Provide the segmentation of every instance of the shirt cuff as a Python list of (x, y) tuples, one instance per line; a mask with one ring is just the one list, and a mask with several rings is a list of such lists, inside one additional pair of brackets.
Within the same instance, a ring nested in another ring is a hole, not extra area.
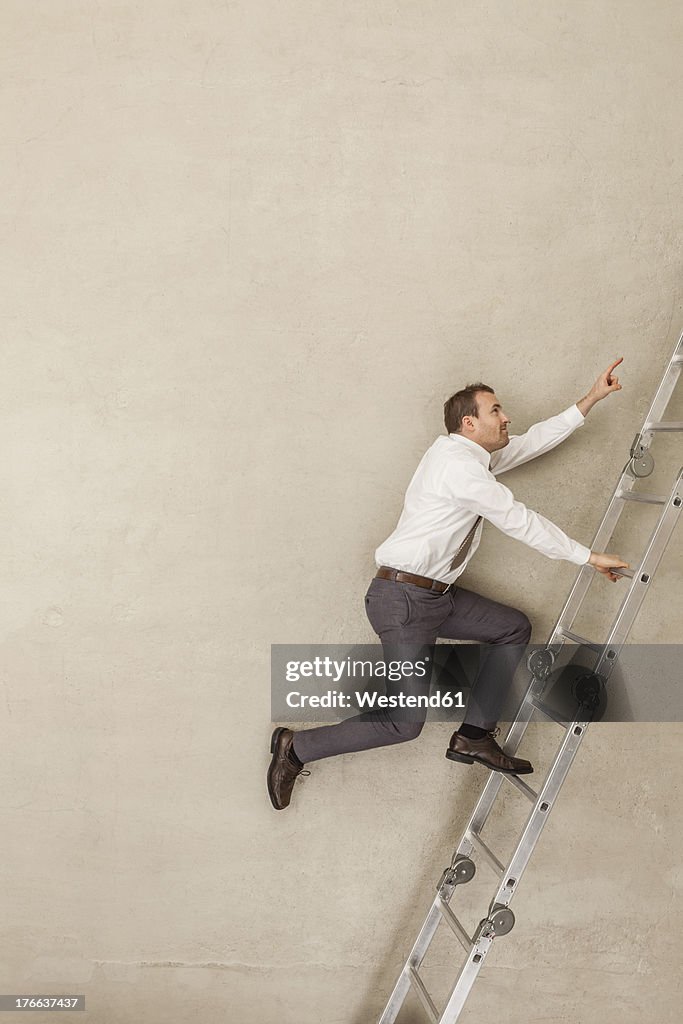
[(581, 565), (588, 563), (591, 553), (591, 549), (577, 542), (574, 542), (574, 547), (575, 549), (574, 556), (570, 559), (574, 564)]
[(579, 426), (585, 422), (585, 418), (577, 404), (574, 404), (565, 411), (565, 414), (569, 419), (572, 425)]

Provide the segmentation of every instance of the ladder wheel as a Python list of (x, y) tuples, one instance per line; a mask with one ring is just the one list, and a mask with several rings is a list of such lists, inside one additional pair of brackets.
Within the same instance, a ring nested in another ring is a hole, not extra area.
[(553, 667), (554, 661), (554, 654), (549, 648), (532, 651), (527, 658), (527, 665), (529, 669), (536, 678), (542, 680), (547, 679)]
[(639, 456), (631, 458), (630, 469), (633, 475), (637, 478), (643, 478), (649, 476), (653, 472), (654, 466), (654, 460), (652, 455), (648, 451), (641, 453)]
[(474, 862), (468, 857), (463, 856), (457, 860), (453, 867), (453, 871), (455, 875), (454, 884), (464, 884), (472, 880), (475, 874), (476, 866)]
[(594, 721), (599, 720), (604, 714), (607, 704), (604, 679), (599, 675), (594, 673), (589, 673), (580, 676), (572, 682), (571, 687), (572, 695), (589, 720)]
[(513, 912), (508, 908), (501, 908), (496, 910), (489, 918), (496, 937), (507, 934), (511, 931), (515, 923), (515, 918)]

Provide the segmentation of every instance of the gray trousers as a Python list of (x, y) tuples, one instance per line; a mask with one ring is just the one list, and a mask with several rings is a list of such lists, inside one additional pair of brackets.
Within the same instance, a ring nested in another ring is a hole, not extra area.
[[(494, 729), (512, 682), (512, 678), (531, 636), (531, 624), (523, 612), (458, 587), (452, 587), (443, 594), (413, 585), (374, 577), (365, 597), (366, 612), (370, 623), (382, 642), (384, 659), (414, 660), (438, 639), (467, 640), (491, 645), (484, 653), (470, 694), (464, 722), (488, 730)], [(364, 713), (333, 725), (295, 731), (294, 752), (303, 763), (335, 755), (403, 742), (417, 738), (422, 730), (428, 709), (416, 708), (407, 713), (405, 709), (382, 709)], [(387, 693), (429, 694), (430, 679), (411, 676), (386, 684)]]

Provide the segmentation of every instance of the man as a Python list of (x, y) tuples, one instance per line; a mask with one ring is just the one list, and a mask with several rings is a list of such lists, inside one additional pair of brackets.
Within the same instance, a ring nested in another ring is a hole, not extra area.
[[(554, 559), (564, 559), (579, 565), (587, 562), (613, 582), (620, 578), (613, 570), (629, 566), (618, 556), (595, 552), (573, 540), (550, 521), (523, 506), (495, 477), (556, 447), (581, 425), (593, 405), (622, 387), (613, 373), (622, 357), (601, 374), (585, 396), (562, 413), (537, 424), (520, 436), (508, 435), (509, 420), (491, 387), (482, 383), (470, 385), (450, 397), (443, 408), (447, 436), (440, 436), (424, 455), (407, 490), (403, 510), (396, 529), (375, 553), (378, 570), (365, 597), (369, 622), (382, 641), (384, 657), (415, 658), (438, 639), (477, 641), (488, 645), (474, 682), (463, 723), (452, 736), (445, 756), (460, 763), (480, 763), (493, 770), (517, 775), (534, 771), (529, 761), (507, 755), (495, 741), (496, 723), (515, 670), (531, 637), (531, 624), (524, 613), (454, 585), (478, 548), (484, 518), (509, 535)], [(427, 709), (417, 709), (408, 714), (392, 709), (371, 711), (334, 725), (303, 730), (275, 729), (271, 741), (272, 758), (268, 773), (268, 791), (273, 806), (280, 811), (289, 805), (293, 784), (307, 762), (343, 753), (408, 741), (420, 735)], [(410, 676), (386, 685), (389, 692), (428, 693), (430, 680)]]

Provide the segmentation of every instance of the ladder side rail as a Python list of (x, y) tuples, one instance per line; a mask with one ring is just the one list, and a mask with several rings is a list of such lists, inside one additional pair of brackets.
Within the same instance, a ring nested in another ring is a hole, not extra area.
[(484, 931), (479, 936), (474, 947), (467, 960), (461, 969), (439, 1020), (439, 1024), (454, 1024), (457, 1020), (484, 961), (487, 953), (493, 941), (494, 935)]
[(536, 803), (531, 810), (523, 831), (508, 862), (504, 876), (494, 899), (494, 903), (505, 905), (509, 904), (523, 874), (542, 831), (555, 805), (555, 802), (583, 739), (589, 723), (577, 721), (570, 724), (539, 793)]
[(651, 582), (664, 554), (683, 507), (683, 469), (678, 474), (669, 498), (651, 535), (644, 555), (610, 629), (607, 641), (595, 667), (596, 674), (604, 669), (606, 660), (614, 662), (625, 642)]
[[(682, 331), (637, 437), (644, 449), (649, 448), (653, 434), (645, 429), (647, 424), (660, 421), (670, 400), (683, 368), (683, 333)], [(603, 551), (607, 549), (624, 506), (622, 495), (632, 491), (636, 478), (629, 471), (630, 461), (622, 472), (601, 522), (591, 544), (591, 550)], [(570, 630), (594, 576), (588, 565), (580, 571), (557, 621), (548, 646), (554, 646), (558, 643), (557, 630), (563, 626)]]
[[(458, 855), (470, 856), (475, 848), (467, 835), (472, 832), (477, 834), (482, 831), (505, 779), (504, 774), (497, 772), (490, 772), (478, 801), (466, 825), (459, 844), (455, 850)], [(516, 753), (536, 709), (533, 700), (535, 678), (532, 674), (525, 694), (521, 702), (514, 720), (511, 724), (502, 746), (506, 752), (512, 755)], [(555, 718), (556, 723), (565, 730), (569, 724)]]
[(683, 331), (682, 331), (665, 369), (643, 423), (660, 420), (663, 416), (676, 384), (681, 368), (681, 357), (683, 353)]
[[(628, 472), (628, 465), (622, 472), (610, 499), (606, 510), (590, 545), (591, 551), (606, 551), (626, 503), (622, 495), (632, 490), (636, 479)], [(562, 628), (571, 629), (596, 573), (593, 567), (587, 563), (581, 567), (567, 599), (559, 615), (548, 642), (548, 647), (554, 648), (563, 643), (559, 633)]]
[[(554, 761), (548, 773), (519, 840), (504, 872), (492, 904), (508, 906), (526, 868), (585, 734), (588, 723), (576, 721), (569, 725)], [(610, 671), (643, 600), (647, 585), (642, 582), (643, 572), (651, 579), (662, 557), (677, 521), (682, 503), (680, 499), (681, 471), (653, 533), (638, 571), (632, 575), (630, 588), (600, 656), (596, 670)], [(491, 943), (477, 943), (461, 970), (438, 1024), (455, 1024)], [(502, 785), (503, 777), (500, 773), (491, 773), (466, 829), (458, 851), (469, 855), (474, 849), (466, 833), (474, 830), (478, 834), (484, 826)], [(507, 750), (517, 749), (533, 713), (533, 705), (527, 699), (533, 690), (535, 680), (533, 676), (515, 721), (510, 728), (505, 744)], [(608, 652), (611, 656), (607, 663)]]
[[(680, 470), (667, 503), (657, 522), (638, 570), (631, 579), (631, 583), (597, 661), (594, 672), (609, 675), (640, 608), (648, 586), (664, 554), (683, 507), (683, 470)], [(518, 881), (543, 827), (545, 818), (539, 821), (538, 809), (557, 795), (583, 737), (587, 723), (574, 722), (570, 725), (529, 817), (518, 846), (508, 867), (508, 877)], [(533, 677), (522, 704), (530, 703), (529, 711), (520, 710), (522, 719), (527, 725), (533, 704), (529, 700), (534, 684)], [(496, 902), (505, 903), (506, 892), (502, 886), (496, 897)], [(481, 830), (486, 819), (480, 815), (477, 831)], [(513, 725), (508, 736), (515, 734)], [(485, 809), (490, 812), (492, 800)], [(549, 806), (543, 814), (549, 814)]]
[[(668, 501), (659, 518), (637, 572), (633, 574), (627, 593), (599, 656), (594, 671), (599, 673), (612, 666), (606, 664), (607, 660), (613, 663), (623, 644), (645, 596), (645, 592), (663, 555), (680, 513), (680, 493), (683, 470), (677, 478)], [(471, 831), (481, 832), (492, 808), (502, 783), (501, 773), (492, 773), (467, 824), (458, 848), (458, 854), (471, 855), (473, 848), (467, 834)], [(516, 753), (533, 713), (533, 705), (530, 699), (534, 685), (533, 675), (516, 717), (509, 730), (503, 745), (504, 749), (511, 754)], [(564, 642), (564, 638), (558, 635), (561, 625), (559, 620), (553, 632), (556, 647)], [(643, 582), (644, 574), (648, 579)]]
[(411, 987), (411, 979), (410, 970), (419, 968), (427, 952), (442, 918), (439, 906), (444, 890), (442, 886), (435, 898), (414, 944), (398, 978), (384, 1010), (378, 1024), (394, 1024), (397, 1016)]
[(640, 442), (646, 450), (652, 442), (653, 432), (647, 428), (650, 424), (654, 424), (661, 421), (677, 383), (683, 364), (680, 357), (683, 353), (683, 332), (682, 332), (664, 373), (647, 414), (640, 435)]
[[(556, 622), (547, 646), (556, 650), (564, 644), (564, 638), (560, 635), (562, 629), (570, 629), (595, 575), (593, 567), (588, 564), (581, 566), (569, 596)], [(629, 471), (630, 461), (623, 469), (591, 545), (591, 550), (602, 550), (606, 548), (625, 505), (622, 495), (631, 491), (637, 478)], [(467, 839), (466, 832), (471, 829), (479, 833), (487, 819), (500, 789), (500, 782), (495, 784), (489, 779), (468, 823), (458, 848), (459, 853), (470, 855), (473, 847)], [(504, 741), (504, 749), (511, 754), (516, 754), (533, 712), (528, 699), (534, 682), (533, 676), (517, 716)], [(683, 331), (666, 370), (665, 377), (671, 370), (677, 374), (672, 387), (672, 391), (682, 366), (673, 362), (683, 351)], [(631, 588), (636, 589), (640, 575), (634, 574)], [(650, 418), (655, 407), (654, 401), (648, 414)], [(607, 648), (603, 646), (602, 660)], [(670, 399), (670, 391), (666, 401)]]
[[(454, 887), (446, 887), (446, 897), (442, 888), (438, 891), (418, 936), (399, 976), (378, 1024), (394, 1024), (412, 983), (410, 971), (419, 967), (427, 953), (442, 917), (440, 906), (442, 899), (449, 899)], [(476, 835), (483, 828), (505, 779), (501, 773), (491, 772), (478, 801), (465, 828), (454, 856), (470, 856), (476, 846), (469, 837), (473, 831)], [(533, 706), (522, 702), (516, 718), (512, 724), (505, 742), (506, 749), (517, 748), (533, 715)], [(462, 969), (463, 976), (470, 979), (469, 988), (473, 983), (479, 970), (478, 965), (490, 943), (481, 937), (475, 951), (469, 957)], [(533, 682), (532, 678), (527, 692), (531, 691)], [(441, 1020), (446, 1021), (445, 1010)], [(509, 871), (504, 877), (509, 877)]]
[(414, 990), (418, 996), (429, 1018), (431, 1024), (438, 1024), (439, 1018), (439, 1014), (434, 1003), (417, 971), (412, 967), (407, 970)]
[[(494, 906), (508, 906), (523, 874), (584, 736), (588, 723), (574, 722), (565, 737), (539, 795), (537, 803), (530, 815), (521, 837), (514, 850), (490, 908), (490, 913)], [(438, 1024), (455, 1024), (471, 990), (493, 941), (494, 934), (483, 928), (475, 938), (471, 953), (459, 973)]]

